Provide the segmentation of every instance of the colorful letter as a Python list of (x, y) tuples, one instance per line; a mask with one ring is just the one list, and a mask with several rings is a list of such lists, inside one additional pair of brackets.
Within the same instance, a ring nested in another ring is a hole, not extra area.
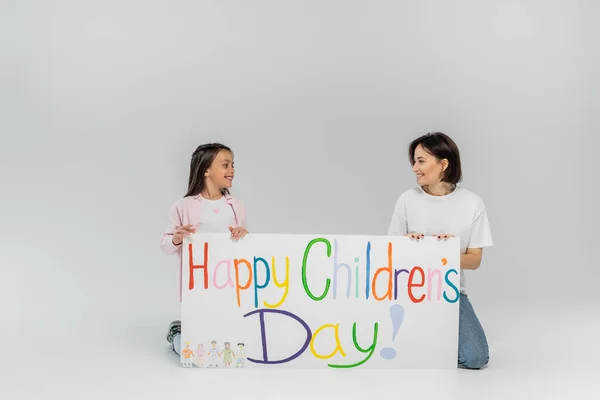
[(189, 261), (189, 290), (193, 290), (195, 282), (194, 281), (194, 269), (204, 269), (204, 288), (207, 289), (208, 287), (208, 244), (206, 241), (204, 244), (204, 264), (200, 265), (194, 265), (193, 256), (193, 245), (191, 242), (188, 247)]
[[(323, 359), (331, 358), (339, 351), (344, 358), (346, 355), (342, 347), (339, 337), (339, 323), (334, 325), (332, 324), (326, 324), (317, 329), (314, 333), (310, 342), (310, 349), (312, 353), (316, 358)], [(333, 352), (327, 355), (322, 355), (318, 354), (314, 348), (314, 341), (318, 334), (325, 328), (334, 328), (334, 335), (336, 343), (336, 347)]]
[[(409, 276), (408, 287), (408, 293), (410, 298), (414, 303), (418, 303), (424, 300), (425, 296), (425, 294), (418, 298), (415, 298), (413, 294), (412, 293), (412, 287), (423, 287), (425, 278), (424, 272), (422, 268), (418, 266), (415, 266), (411, 271)], [(418, 284), (413, 283), (413, 281), (414, 275), (416, 271), (419, 271), (422, 277), (422, 283)]]
[(428, 276), (427, 280), (428, 284), (428, 299), (431, 299), (432, 295), (431, 293), (432, 291), (432, 284), (433, 278), (436, 274), (438, 277), (438, 285), (437, 296), (437, 300), (440, 300), (441, 296), (442, 287), (441, 276), (441, 270), (439, 269), (428, 269)]
[(370, 258), (371, 244), (370, 240), (367, 244), (366, 253), (366, 278), (365, 283), (366, 289), (366, 299), (370, 298), (369, 297), (370, 285), (371, 280), (370, 277)]
[[(248, 361), (260, 364), (282, 364), (293, 360), (298, 357), (308, 348), (312, 335), (310, 327), (299, 317), (290, 312), (277, 309), (258, 309), (245, 314), (244, 317), (246, 317), (258, 313), (260, 318), (260, 324), (263, 352), (263, 359), (261, 360), (251, 358), (247, 358)], [(265, 328), (264, 315), (266, 313), (275, 313), (284, 315), (292, 318), (299, 322), (306, 331), (306, 339), (302, 347), (297, 352), (286, 358), (281, 360), (269, 361), (268, 357)]]
[(285, 288), (284, 293), (282, 297), (279, 302), (273, 305), (269, 304), (265, 301), (262, 302), (266, 307), (271, 308), (278, 308), (284, 302), (287, 297), (289, 289), (289, 258), (287, 255), (286, 258), (285, 279), (283, 283), (279, 283), (276, 276), (275, 257), (272, 257), (272, 273), (274, 282), (277, 287), (281, 288)]
[[(376, 300), (381, 301), (387, 297), (390, 301), (392, 298), (392, 286), (393, 282), (392, 263), (392, 244), (390, 241), (388, 244), (388, 266), (379, 268), (375, 273), (372, 282), (372, 289), (373, 295)], [(376, 293), (376, 284), (378, 275), (384, 272), (389, 275), (387, 286), (387, 290), (384, 295), (380, 297)]]
[[(358, 298), (359, 296), (359, 269), (358, 265), (356, 265), (355, 270), (355, 297)], [(358, 258), (356, 258), (356, 262), (358, 262)]]
[(329, 367), (334, 368), (351, 368), (359, 366), (366, 362), (373, 354), (375, 350), (377, 342), (378, 328), (378, 323), (374, 323), (374, 332), (373, 341), (371, 345), (366, 349), (362, 349), (360, 345), (358, 344), (356, 334), (356, 322), (354, 322), (352, 335), (353, 337), (353, 342), (357, 350), (363, 353), (368, 353), (368, 356), (363, 360), (353, 364), (347, 365), (338, 365), (328, 364)]
[[(234, 287), (231, 275), (231, 260), (229, 259), (227, 260), (222, 260), (217, 263), (213, 272), (213, 285), (218, 289), (222, 289), (226, 287), (227, 286)], [(219, 285), (217, 282), (217, 275), (219, 267), (223, 264), (227, 264), (227, 280), (224, 285)]]
[(449, 274), (452, 272), (456, 274), (458, 274), (458, 272), (454, 269), (450, 269), (446, 272), (445, 277), (445, 282), (449, 285), (450, 285), (456, 294), (456, 298), (454, 300), (450, 300), (447, 296), (445, 291), (444, 290), (443, 296), (446, 301), (450, 303), (454, 303), (459, 300), (460, 296), (459, 290), (456, 287), (448, 278)]
[(346, 293), (346, 298), (348, 298), (350, 294), (351, 283), (352, 277), (352, 273), (349, 265), (345, 263), (338, 264), (337, 259), (338, 248), (337, 244), (337, 240), (334, 240), (334, 260), (333, 283), (333, 298), (336, 299), (337, 289), (337, 277), (338, 271), (341, 267), (345, 267), (348, 272), (348, 277)]
[[(258, 307), (258, 289), (263, 289), (267, 287), (270, 280), (270, 271), (268, 263), (263, 258), (259, 257), (254, 257), (254, 283), (255, 303), (255, 307)], [(262, 262), (265, 268), (266, 276), (264, 284), (260, 285), (258, 284), (257, 263), (258, 261)]]
[(409, 271), (405, 269), (401, 269), (399, 270), (395, 270), (394, 275), (394, 297), (395, 301), (397, 299), (398, 289), (398, 277), (400, 273), (404, 272), (408, 274), (409, 274)]
[(308, 254), (311, 248), (314, 244), (318, 242), (322, 242), (326, 244), (327, 248), (327, 257), (331, 257), (331, 244), (327, 239), (323, 238), (317, 238), (310, 241), (305, 250), (303, 259), (302, 268), (302, 279), (304, 288), (306, 292), (310, 298), (316, 301), (320, 301), (324, 299), (328, 292), (331, 283), (331, 279), (327, 278), (324, 291), (322, 295), (318, 297), (314, 296), (308, 287), (307, 279), (306, 274), (306, 266), (307, 262)]
[[(249, 288), (252, 281), (252, 267), (250, 263), (245, 259), (235, 259), (234, 264), (236, 280), (236, 292), (238, 308), (241, 304), (240, 299), (240, 290), (245, 290)], [(245, 264), (248, 270), (249, 275), (248, 280), (246, 284), (240, 287), (239, 272), (239, 264)]]

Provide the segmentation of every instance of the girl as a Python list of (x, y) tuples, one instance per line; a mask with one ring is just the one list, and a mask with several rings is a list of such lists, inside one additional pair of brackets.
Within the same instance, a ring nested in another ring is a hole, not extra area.
[(418, 187), (403, 192), (397, 201), (389, 227), (388, 235), (404, 235), (418, 241), (427, 235), (442, 240), (456, 236), (460, 236), (460, 298), (458, 366), (470, 369), (480, 369), (488, 363), (489, 359), (488, 345), (484, 331), (467, 296), (464, 270), (476, 270), (480, 266), (483, 248), (493, 245), (486, 209), (482, 199), (476, 194), (466, 189), (457, 187), (462, 178), (461, 162), (458, 148), (454, 141), (445, 134), (437, 132), (424, 135), (414, 140), (409, 147), (409, 159), (417, 179)]
[[(233, 153), (229, 147), (218, 143), (200, 145), (192, 154), (187, 192), (184, 197), (173, 204), (170, 210), (170, 226), (163, 234), (161, 240), (161, 250), (167, 254), (177, 254), (179, 262), (179, 286), (181, 302), (181, 268), (182, 242), (185, 237), (198, 231), (214, 233), (230, 233), (233, 240), (238, 240), (247, 235), (245, 206), (241, 201), (231, 196), (229, 191), (234, 177), (234, 158)], [(173, 352), (180, 354), (180, 343), (181, 321), (172, 321), (168, 329), (167, 338)]]
[(230, 342), (225, 342), (225, 347), (222, 351), (223, 357), (223, 363), (226, 367), (230, 367), (233, 361), (233, 357), (235, 357), (235, 353), (233, 351), (230, 346)]
[(197, 368), (198, 367), (203, 367), (204, 365), (204, 358), (205, 354), (204, 353), (204, 349), (203, 344), (198, 344), (197, 347), (195, 354), (195, 359)]

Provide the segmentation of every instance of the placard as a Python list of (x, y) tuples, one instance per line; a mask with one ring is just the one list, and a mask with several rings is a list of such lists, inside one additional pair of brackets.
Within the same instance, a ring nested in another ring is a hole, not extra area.
[(417, 241), (401, 236), (250, 234), (236, 243), (226, 234), (196, 234), (186, 239), (183, 245), (181, 362), (183, 366), (201, 368), (457, 368), (460, 264), (459, 237), (442, 240), (431, 237)]

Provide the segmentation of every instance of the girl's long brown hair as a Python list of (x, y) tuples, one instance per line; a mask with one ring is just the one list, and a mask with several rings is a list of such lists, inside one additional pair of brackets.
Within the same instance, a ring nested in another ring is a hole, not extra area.
[[(222, 150), (232, 152), (230, 148), (220, 143), (211, 143), (198, 146), (192, 155), (190, 166), (190, 171), (188, 183), (188, 190), (184, 197), (195, 196), (201, 193), (205, 187), (205, 182), (204, 175), (214, 160), (217, 154)], [(229, 194), (229, 189), (222, 189), (221, 191), (223, 195)]]

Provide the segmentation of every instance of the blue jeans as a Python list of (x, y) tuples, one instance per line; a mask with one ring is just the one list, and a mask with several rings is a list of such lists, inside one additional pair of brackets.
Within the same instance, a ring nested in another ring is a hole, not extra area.
[(482, 327), (469, 300), (467, 295), (461, 293), (460, 297), (459, 320), (459, 337), (458, 360), (458, 366), (463, 368), (472, 369), (479, 369), (485, 366), (489, 360), (489, 350), (486, 336)]

